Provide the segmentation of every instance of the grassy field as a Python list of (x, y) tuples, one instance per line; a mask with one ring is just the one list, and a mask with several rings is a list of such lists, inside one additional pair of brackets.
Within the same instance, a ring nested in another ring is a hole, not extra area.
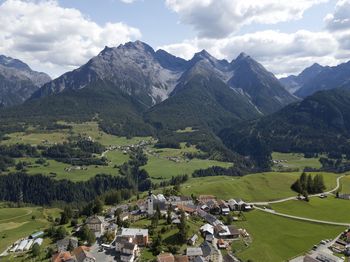
[(319, 163), (319, 158), (304, 158), (303, 154), (295, 153), (285, 153), (273, 152), (272, 156), (273, 160), (284, 160), (287, 162), (282, 162), (283, 167), (288, 168), (297, 168), (301, 170), (305, 167), (320, 168), (321, 166), (320, 161)]
[[(300, 176), (300, 172), (294, 173), (287, 173), (269, 172), (267, 173), (253, 174), (242, 177), (211, 177), (191, 178), (189, 181), (182, 185), (182, 192), (186, 195), (191, 195), (192, 193), (196, 195), (205, 194), (211, 194), (215, 195), (219, 198), (227, 199), (234, 198), (241, 198), (247, 201), (263, 201), (274, 200), (295, 195), (297, 194), (290, 189), (291, 184)], [(336, 185), (336, 179), (338, 175), (330, 173), (323, 173), (325, 183), (328, 189), (334, 188)]]
[(322, 220), (337, 222), (350, 223), (350, 211), (349, 213), (350, 205), (350, 201), (348, 200), (337, 199), (332, 196), (330, 196), (324, 199), (321, 199), (317, 197), (310, 198), (310, 202), (303, 201), (299, 201), (295, 200), (271, 205), (273, 209), (279, 212), (304, 217)]
[(346, 228), (335, 226), (330, 226), (311, 223), (298, 221), (276, 216), (256, 210), (245, 214), (247, 221), (235, 223), (238, 227), (247, 229), (253, 239), (252, 244), (246, 249), (237, 253), (237, 256), (245, 261), (249, 259), (253, 261), (265, 262), (276, 261), (286, 261), (286, 260), (303, 253), (312, 248), (313, 245), (319, 243), (320, 240), (324, 239), (333, 238)]
[[(115, 165), (120, 165), (129, 159), (129, 155), (125, 155), (119, 151), (111, 151), (106, 154), (107, 159), (110, 161), (107, 166), (98, 166), (90, 165), (92, 166), (87, 166), (87, 170), (77, 170), (65, 171), (65, 168), (71, 167), (71, 165), (55, 161), (56, 160), (47, 160), (47, 165), (43, 165), (35, 164), (35, 158), (21, 158), (16, 161), (21, 161), (30, 162), (31, 166), (27, 168), (27, 174), (41, 174), (49, 176), (51, 172), (56, 174), (55, 179), (68, 179), (72, 181), (85, 181), (93, 177), (97, 174), (101, 174), (101, 173), (113, 175), (118, 175), (119, 172)], [(13, 167), (10, 171), (16, 171)]]
[(200, 169), (204, 169), (213, 166), (218, 166), (227, 167), (232, 166), (232, 163), (215, 161), (214, 160), (210, 160), (194, 159), (187, 161), (184, 160), (180, 162), (175, 162), (171, 160), (164, 158), (160, 158), (152, 156), (148, 156), (148, 163), (144, 167), (153, 179), (154, 178), (168, 179), (174, 176), (186, 174), (190, 176), (195, 170)]
[(350, 176), (345, 176), (347, 177), (343, 177), (340, 182), (341, 182), (341, 186), (339, 191), (342, 193), (346, 194), (350, 194)]
[[(19, 239), (27, 236), (37, 231), (45, 229), (50, 223), (46, 219), (48, 215), (55, 217), (57, 217), (59, 213), (59, 209), (46, 209), (38, 207), (25, 207), (23, 208), (0, 208), (0, 253), (4, 251), (7, 247), (15, 241)], [(35, 219), (32, 219), (34, 215)]]

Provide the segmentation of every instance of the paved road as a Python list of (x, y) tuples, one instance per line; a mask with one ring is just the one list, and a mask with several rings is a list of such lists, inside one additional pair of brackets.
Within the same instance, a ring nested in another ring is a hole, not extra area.
[(344, 223), (329, 221), (320, 220), (308, 218), (296, 216), (286, 214), (277, 212), (274, 210), (261, 208), (259, 207), (255, 207), (255, 209), (271, 214), (280, 216), (293, 219), (305, 221), (317, 223), (331, 225), (341, 226), (350, 227), (350, 224), (348, 223)]
[[(258, 202), (254, 202), (248, 204), (252, 205), (267, 205), (271, 204), (284, 202), (292, 200), (297, 200), (297, 196), (292, 196), (294, 197), (289, 197), (277, 200), (272, 201)], [(337, 183), (336, 187), (329, 191), (323, 193), (311, 195), (309, 195), (309, 199), (311, 197), (317, 197), (323, 194), (327, 195), (330, 194), (331, 194), (339, 189), (340, 185), (340, 179), (344, 177), (346, 175), (342, 175), (336, 179), (336, 183)]]

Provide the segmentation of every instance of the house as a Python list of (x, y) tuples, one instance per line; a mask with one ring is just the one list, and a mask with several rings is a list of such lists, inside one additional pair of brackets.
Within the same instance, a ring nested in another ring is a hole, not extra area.
[(73, 249), (74, 249), (78, 247), (78, 239), (74, 237), (67, 237), (65, 238), (57, 241), (56, 244), (58, 252), (60, 252), (67, 251), (70, 244)]
[(202, 256), (207, 260), (205, 261), (218, 262), (220, 261), (221, 254), (219, 250), (212, 244), (206, 241), (202, 243), (200, 247), (201, 247), (202, 251)]
[(240, 234), (240, 232), (235, 226), (231, 225), (230, 226), (224, 225), (218, 225), (214, 227), (215, 234), (216, 233), (220, 238), (227, 239), (235, 239), (239, 238)]
[(174, 255), (170, 253), (162, 253), (157, 256), (157, 262), (188, 262), (189, 260), (187, 256), (183, 255)]
[(202, 248), (198, 247), (188, 247), (186, 251), (186, 254), (190, 260), (194, 260), (193, 259), (198, 256), (202, 256), (203, 254)]
[(56, 254), (54, 254), (51, 260), (53, 262), (76, 262), (76, 259), (72, 256), (70, 252), (64, 251), (66, 252), (60, 252)]
[(323, 262), (343, 262), (344, 260), (338, 257), (331, 254), (325, 252), (319, 251), (316, 255), (316, 259)]
[(174, 258), (175, 258), (175, 262), (189, 262), (189, 260), (188, 256), (184, 255), (175, 255)]
[(219, 200), (218, 203), (221, 210), (221, 214), (224, 215), (228, 215), (230, 211), (230, 209), (228, 205), (225, 201), (221, 200)]
[(116, 251), (121, 253), (123, 248), (126, 243), (130, 243), (132, 242), (132, 238), (125, 236), (117, 236), (115, 240)]
[(148, 229), (129, 228), (122, 228), (120, 234), (120, 236), (124, 237), (128, 237), (132, 239), (132, 243), (134, 243), (138, 245), (139, 246), (147, 246), (149, 241), (148, 230)]
[(72, 251), (72, 254), (75, 258), (77, 262), (96, 262), (96, 260), (89, 252), (90, 249), (88, 247), (84, 246), (80, 246), (76, 248)]
[(193, 261), (194, 262), (205, 262), (207, 261), (203, 258), (205, 257), (199, 256), (198, 256), (194, 258)]
[(339, 196), (340, 199), (350, 200), (350, 194), (342, 194), (340, 195)]
[(193, 214), (197, 211), (197, 207), (195, 205), (187, 204), (178, 204), (177, 207), (178, 209), (183, 211), (189, 214)]
[(121, 252), (120, 258), (122, 262), (133, 262), (139, 255), (139, 250), (138, 245), (130, 242), (126, 242), (123, 246)]
[(216, 197), (212, 195), (201, 195), (198, 197), (198, 201), (201, 203), (206, 203), (211, 200), (216, 200)]
[(87, 227), (92, 231), (96, 233), (104, 234), (104, 218), (100, 216), (95, 215), (88, 218), (87, 217), (86, 223)]
[(157, 258), (157, 262), (175, 262), (175, 256), (174, 258), (173, 254), (169, 253), (162, 253), (158, 255)]
[(211, 234), (207, 234), (205, 237), (205, 241), (207, 241), (211, 243), (214, 241), (214, 235)]
[(39, 232), (34, 233), (29, 236), (29, 239), (35, 239), (40, 237), (44, 235), (44, 232), (43, 231), (39, 231)]
[(194, 245), (198, 239), (198, 235), (196, 234), (195, 234), (188, 240), (188, 244), (190, 245)]
[(232, 211), (244, 211), (246, 207), (247, 206), (249, 206), (241, 199), (231, 199), (228, 201), (228, 205)]
[(212, 235), (214, 235), (214, 228), (213, 226), (209, 224), (207, 224), (203, 225), (200, 229), (201, 234), (202, 232), (203, 237), (204, 237), (209, 234)]

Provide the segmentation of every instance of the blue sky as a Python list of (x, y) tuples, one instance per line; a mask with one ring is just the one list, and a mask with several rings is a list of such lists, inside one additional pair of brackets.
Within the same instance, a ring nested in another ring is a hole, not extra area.
[(296, 0), (290, 1), (278, 0), (111, 0), (0, 0), (0, 53), (23, 60), (36, 70), (44, 71), (55, 77), (67, 71), (77, 68), (99, 53), (106, 46), (114, 46), (139, 39), (155, 48), (162, 48), (175, 55), (189, 59), (196, 52), (205, 49), (218, 58), (233, 59), (241, 52), (246, 52), (278, 76), (298, 73), (315, 62), (325, 65), (334, 65), (350, 60), (350, 0)]

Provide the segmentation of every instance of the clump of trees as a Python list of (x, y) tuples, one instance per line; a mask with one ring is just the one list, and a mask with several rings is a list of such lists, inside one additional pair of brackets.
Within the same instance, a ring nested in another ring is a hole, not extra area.
[(303, 172), (299, 178), (292, 184), (291, 188), (298, 193), (299, 193), (305, 196), (305, 197), (309, 194), (313, 194), (322, 193), (325, 189), (326, 188), (324, 182), (323, 176), (319, 174), (318, 174), (314, 176), (308, 175), (304, 172)]

